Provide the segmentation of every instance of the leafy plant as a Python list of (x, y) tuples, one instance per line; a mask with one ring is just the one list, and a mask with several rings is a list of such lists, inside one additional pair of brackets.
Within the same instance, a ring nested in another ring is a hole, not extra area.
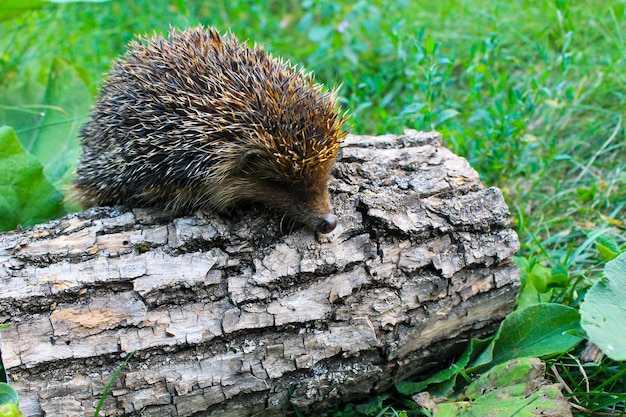
[(569, 405), (560, 392), (558, 384), (551, 384), (544, 379), (545, 366), (538, 358), (518, 358), (498, 365), (491, 369), (468, 385), (462, 394), (457, 399), (438, 403), (432, 402), (431, 407), (438, 417), (464, 417), (494, 415), (528, 417), (536, 416), (541, 414), (564, 415), (569, 411)]
[(4, 98), (4, 104), (0, 112), (0, 123), (10, 124), (17, 132), (21, 142), (28, 152), (40, 161), (47, 177), (57, 188), (70, 183), (79, 153), (77, 136), (80, 128), (85, 121), (92, 98), (88, 88), (88, 81), (84, 76), (84, 71), (77, 68), (67, 61), (57, 57), (48, 61), (38, 61), (32, 64), (32, 70), (23, 70), (19, 81), (8, 82), (0, 92)]
[(517, 308), (520, 309), (536, 304), (549, 302), (554, 294), (554, 290), (558, 288), (567, 288), (569, 284), (569, 277), (567, 269), (563, 265), (559, 264), (550, 269), (537, 262), (531, 263), (527, 258), (519, 257), (515, 257), (514, 261), (520, 269), (520, 276), (521, 286), (520, 293), (517, 300)]
[(22, 417), (23, 415), (19, 409), (19, 405), (18, 396), (17, 392), (8, 384), (0, 381), (0, 417)]
[[(92, 99), (85, 72), (63, 59), (56, 57), (29, 60), (20, 65), (20, 57), (13, 44), (6, 44), (5, 58), (9, 63), (7, 72), (0, 71), (3, 81), (0, 85), (0, 125), (5, 124), (0, 133), (0, 186), (2, 190), (0, 197), (0, 207), (7, 215), (0, 218), (0, 231), (13, 229), (18, 226), (28, 226), (63, 215), (69, 210), (77, 210), (77, 206), (70, 204), (65, 208), (62, 203), (63, 195), (59, 190), (64, 189), (71, 180), (78, 156), (79, 149), (77, 141), (78, 130), (85, 120)], [(33, 1), (19, 4), (9, 1), (0, 8), (0, 20), (11, 18), (26, 11), (49, 5), (51, 1)]]
[(588, 291), (580, 308), (581, 324), (589, 337), (589, 340), (599, 346), (608, 357), (614, 360), (626, 361), (626, 335), (624, 331), (624, 324), (626, 320), (626, 252), (605, 265), (605, 277), (597, 283)]
[(64, 214), (64, 208), (62, 203), (63, 197), (46, 178), (43, 172), (43, 168), (37, 159), (27, 152), (19, 142), (13, 129), (3, 126), (0, 130), (0, 212), (5, 213), (0, 219), (0, 230), (10, 230), (18, 224), (25, 226), (36, 224)]

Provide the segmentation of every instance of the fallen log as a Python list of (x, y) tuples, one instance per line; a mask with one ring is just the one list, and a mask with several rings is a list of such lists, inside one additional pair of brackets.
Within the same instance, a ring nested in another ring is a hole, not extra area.
[(254, 206), (237, 209), (228, 217), (205, 212), (173, 220), (151, 210), (92, 209), (25, 230), (0, 235), (0, 323), (10, 323), (0, 334), (2, 359), (10, 383), (17, 389), (24, 416), (91, 415), (114, 371), (131, 351), (137, 352), (115, 380), (100, 415), (147, 416), (220, 416), (287, 415), (296, 408), (320, 416), (341, 402), (362, 399), (390, 388), (394, 382), (442, 367), (473, 337), (489, 335), (512, 308), (518, 289), (518, 271), (510, 259), (520, 246), (515, 232), (509, 228), (510, 214), (498, 188), (484, 188), (468, 163), (442, 146), (439, 134), (408, 131), (403, 136), (348, 136), (329, 188), (339, 223), (330, 235), (318, 235), (294, 225), (283, 224), (279, 214)]

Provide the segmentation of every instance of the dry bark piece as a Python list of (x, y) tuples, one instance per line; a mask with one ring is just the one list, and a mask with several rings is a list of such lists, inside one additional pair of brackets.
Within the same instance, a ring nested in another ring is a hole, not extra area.
[(307, 413), (323, 414), (340, 402), (361, 399), (386, 389), (399, 380), (441, 367), (473, 337), (489, 335), (512, 308), (518, 289), (518, 271), (510, 259), (520, 246), (515, 232), (509, 228), (509, 212), (499, 190), (481, 187), (477, 174), (466, 161), (443, 147), (439, 134), (409, 131), (400, 136), (348, 136), (330, 186), (340, 225), (330, 234), (322, 236), (281, 223), (280, 213), (267, 213), (263, 207), (247, 207), (227, 217), (204, 213), (173, 220), (151, 210), (94, 209), (22, 231), (0, 235), (0, 323), (11, 323), (2, 333), (2, 359), (11, 382), (18, 391), (24, 415), (91, 415), (110, 377), (129, 352), (138, 350), (116, 381), (105, 402), (104, 415), (211, 416), (285, 415), (296, 406)]

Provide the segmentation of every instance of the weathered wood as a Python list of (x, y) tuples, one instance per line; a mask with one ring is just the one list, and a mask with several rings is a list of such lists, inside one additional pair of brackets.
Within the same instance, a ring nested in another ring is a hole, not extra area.
[(94, 209), (27, 230), (0, 235), (0, 323), (11, 323), (1, 334), (2, 359), (11, 382), (19, 393), (25, 416), (91, 415), (111, 375), (130, 351), (138, 350), (107, 395), (103, 415), (187, 416), (192, 415), (246, 416), (254, 414), (284, 415), (295, 407), (320, 415), (339, 402), (362, 398), (390, 387), (395, 382), (441, 366), (472, 337), (488, 335), (512, 308), (518, 287), (518, 271), (509, 259), (519, 249), (516, 233), (509, 228), (509, 212), (498, 189), (483, 188), (467, 161), (442, 147), (439, 134), (408, 131), (402, 136), (348, 137), (330, 187), (340, 224), (329, 236), (281, 223), (280, 213), (267, 213), (263, 207), (247, 207), (227, 217), (200, 213), (192, 217), (169, 219), (147, 210)]

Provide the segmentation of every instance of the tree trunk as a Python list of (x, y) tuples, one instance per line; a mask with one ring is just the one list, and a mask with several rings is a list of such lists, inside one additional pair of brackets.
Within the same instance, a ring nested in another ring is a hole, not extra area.
[(515, 232), (509, 228), (510, 214), (498, 188), (482, 188), (477, 175), (466, 161), (443, 147), (439, 134), (408, 131), (402, 136), (348, 136), (330, 186), (339, 225), (331, 234), (317, 236), (309, 230), (283, 223), (281, 216), (256, 205), (236, 210), (227, 217), (206, 213), (171, 220), (151, 210), (94, 209), (22, 231), (0, 235), (0, 323), (11, 323), (0, 332), (2, 357), (10, 383), (19, 391), (21, 408), (26, 416), (91, 415), (116, 368), (133, 349), (137, 352), (115, 380), (100, 415), (151, 416), (219, 416), (286, 415), (296, 408), (319, 416), (341, 402), (366, 398), (402, 379), (447, 366), (449, 358), (463, 348), (471, 337), (489, 335), (512, 308), (518, 289), (518, 271), (510, 259), (520, 246)]

